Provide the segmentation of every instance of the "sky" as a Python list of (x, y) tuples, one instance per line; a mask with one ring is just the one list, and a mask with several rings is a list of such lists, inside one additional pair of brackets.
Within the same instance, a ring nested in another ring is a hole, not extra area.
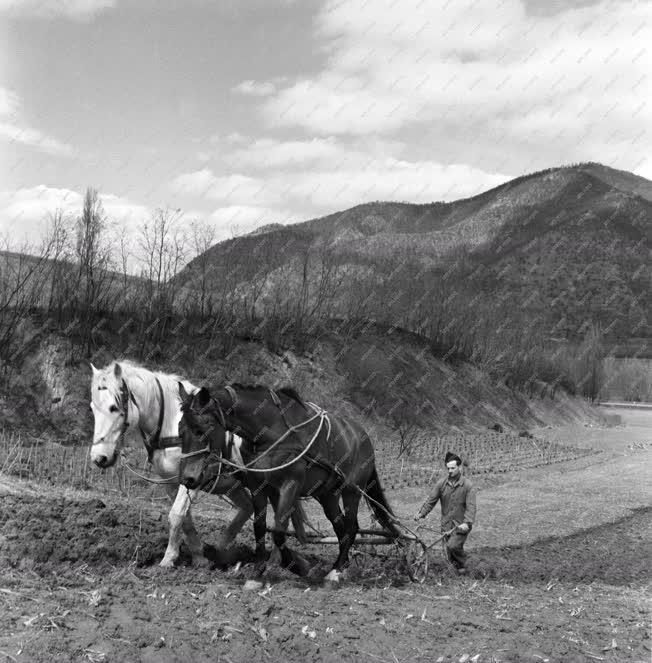
[(181, 209), (183, 222), (201, 221), (213, 227), (217, 240), (238, 235), (270, 223), (296, 223), (378, 199), (422, 203), (468, 197), (528, 172), (585, 161), (596, 161), (652, 179), (652, 3), (530, 0), (151, 0), (0, 0), (0, 32), (4, 46), (0, 63), (0, 236), (36, 241), (47, 231), (48, 217), (58, 209), (77, 215), (87, 186), (99, 190), (109, 225), (124, 228), (135, 247), (138, 230), (158, 208)]

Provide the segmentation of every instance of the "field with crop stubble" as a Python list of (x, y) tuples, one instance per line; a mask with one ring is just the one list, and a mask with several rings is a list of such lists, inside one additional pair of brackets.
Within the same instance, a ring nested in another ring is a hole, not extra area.
[[(0, 565), (2, 569), (0, 655), (14, 661), (242, 661), (246, 660), (467, 661), (647, 661), (650, 657), (646, 593), (649, 588), (652, 521), (650, 493), (652, 412), (620, 413), (624, 423), (607, 429), (580, 427), (538, 430), (534, 439), (490, 433), (454, 439), (474, 452), (469, 469), (479, 487), (478, 522), (466, 545), (471, 555), (469, 577), (452, 576), (437, 545), (432, 551), (430, 575), (424, 584), (410, 583), (395, 546), (359, 547), (343, 587), (334, 590), (316, 581), (303, 581), (271, 565), (260, 589), (247, 591), (243, 584), (252, 577), (250, 528), (246, 526), (230, 556), (241, 565), (200, 570), (189, 567), (187, 558), (173, 572), (158, 569), (167, 537), (165, 506), (159, 490), (118, 472), (101, 475), (86, 466), (82, 450), (46, 451), (47, 447), (18, 452), (18, 439), (5, 440), (2, 452)], [(429, 466), (412, 480), (409, 468), (423, 465), (425, 450), (401, 463), (379, 449), (381, 473), (387, 478), (389, 500), (406, 525), (424, 498), (432, 475), (440, 470), (438, 447)], [(209, 546), (230, 513), (222, 501), (205, 496), (195, 507), (197, 527)], [(326, 572), (335, 555), (334, 546), (308, 546), (303, 551), (318, 571)], [(435, 536), (439, 515), (437, 507), (421, 531), (425, 538)], [(326, 524), (315, 505), (307, 504), (312, 522), (321, 529)], [(539, 447), (541, 463), (535, 461), (532, 443)], [(390, 485), (389, 476), (398, 472), (402, 480)], [(447, 445), (454, 440), (440, 438), (431, 445)], [(363, 509), (362, 526), (369, 525), (369, 514)], [(39, 453), (52, 455), (47, 463), (39, 461)], [(55, 455), (65, 456), (56, 472)]]

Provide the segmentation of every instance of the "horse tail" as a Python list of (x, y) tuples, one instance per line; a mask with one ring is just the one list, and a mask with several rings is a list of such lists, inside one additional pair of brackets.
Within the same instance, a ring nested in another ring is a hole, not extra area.
[(384, 529), (397, 538), (402, 534), (395, 524), (396, 518), (393, 511), (386, 498), (380, 482), (376, 467), (374, 466), (372, 473), (365, 488), (365, 497), (376, 518)]
[(307, 542), (307, 538), (305, 526), (308, 522), (308, 519), (300, 499), (296, 499), (293, 510), (291, 515), (291, 519), (297, 540), (304, 546)]

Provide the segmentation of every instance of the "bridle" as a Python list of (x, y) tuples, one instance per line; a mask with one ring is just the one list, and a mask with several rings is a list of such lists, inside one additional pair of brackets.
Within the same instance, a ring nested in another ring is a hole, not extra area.
[[(154, 479), (144, 476), (130, 466), (124, 455), (124, 438), (130, 426), (129, 419), (129, 407), (131, 403), (140, 414), (140, 409), (132, 390), (128, 386), (126, 381), (123, 377), (118, 398), (119, 410), (123, 416), (123, 421), (114, 453), (119, 453), (123, 465), (131, 472), (137, 476), (151, 483), (163, 484), (176, 483), (177, 478), (163, 479)], [(148, 455), (148, 461), (152, 463), (153, 455), (155, 451), (165, 448), (180, 446), (179, 436), (161, 437), (165, 415), (165, 398), (162, 386), (159, 379), (155, 376), (154, 378), (158, 388), (160, 407), (156, 430), (148, 435), (139, 423), (138, 428)], [(103, 439), (92, 443), (92, 446), (103, 443)]]
[[(207, 407), (212, 404), (216, 407), (219, 414), (219, 419), (221, 427), (225, 430), (225, 433), (230, 433), (232, 439), (233, 435), (226, 427), (226, 418), (218, 400), (212, 397), (202, 409), (198, 411), (189, 406), (182, 405), (182, 411), (190, 413), (196, 416), (203, 416)], [(204, 433), (203, 437), (207, 438), (206, 446), (198, 450), (185, 453), (181, 452), (180, 460), (206, 454), (210, 456), (217, 453), (211, 444), (211, 437), (210, 433), (214, 430), (215, 426), (213, 426)], [(232, 388), (227, 387), (227, 389), (234, 399), (234, 403), (231, 409), (235, 409), (236, 399), (234, 396), (235, 392)]]
[[(119, 405), (119, 411), (123, 417), (123, 421), (116, 446), (116, 452), (122, 449), (126, 433), (130, 425), (128, 420), (129, 414), (129, 406), (132, 402), (138, 411), (140, 411), (132, 391), (128, 387), (124, 378), (120, 388), (120, 393), (118, 401)], [(99, 440), (93, 441), (91, 446), (95, 446), (104, 443), (104, 437)], [(141, 433), (145, 439), (146, 435), (141, 428)], [(100, 390), (107, 389), (106, 387), (99, 387)]]

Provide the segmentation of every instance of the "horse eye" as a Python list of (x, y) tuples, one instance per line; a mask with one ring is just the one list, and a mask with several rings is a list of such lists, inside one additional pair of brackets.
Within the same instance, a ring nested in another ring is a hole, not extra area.
[(115, 405), (111, 405), (109, 409), (110, 412), (113, 413), (117, 412), (119, 411), (117, 406)]

